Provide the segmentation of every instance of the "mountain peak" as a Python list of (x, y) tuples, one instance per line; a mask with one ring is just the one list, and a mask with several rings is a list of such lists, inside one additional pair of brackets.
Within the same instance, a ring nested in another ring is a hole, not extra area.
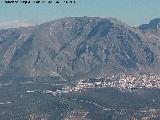
[(142, 30), (153, 29), (160, 28), (160, 18), (157, 18), (152, 20), (147, 24), (143, 24), (139, 26), (139, 29)]
[(12, 76), (33, 77), (44, 77), (48, 76), (59, 75), (65, 78), (91, 78), (99, 76), (101, 73), (102, 68), (104, 73), (108, 74), (126, 71), (136, 71), (147, 67), (151, 69), (158, 66), (157, 58), (154, 52), (150, 49), (148, 44), (144, 38), (143, 40), (143, 34), (139, 34), (137, 29), (133, 30), (130, 26), (127, 25), (115, 18), (86, 17), (66, 17), (50, 22), (35, 26), (30, 31), (28, 28), (18, 29), (11, 29), (4, 31), (0, 31), (0, 44), (2, 49), (0, 49), (0, 74), (8, 76)]
[[(70, 21), (68, 22), (80, 21), (84, 21), (82, 22), (88, 21), (86, 22), (93, 21), (98, 22), (102, 21), (106, 21), (110, 22), (114, 24), (125, 25), (125, 23), (124, 23), (118, 19), (116, 18), (108, 17), (110, 18), (98, 17), (92, 17), (85, 16), (81, 17), (68, 17), (60, 18), (56, 20), (48, 22), (46, 23), (60, 22), (65, 22)], [(46, 24), (45, 22), (44, 24)]]

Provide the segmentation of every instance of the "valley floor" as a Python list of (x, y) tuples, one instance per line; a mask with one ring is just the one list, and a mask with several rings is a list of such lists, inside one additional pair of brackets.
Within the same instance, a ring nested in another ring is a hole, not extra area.
[(131, 75), (125, 74), (120, 74), (116, 76), (104, 76), (94, 79), (82, 80), (66, 82), (62, 81), (54, 80), (29, 80), (14, 82), (16, 81), (9, 80), (5, 82), (4, 81), (0, 83), (0, 119), (5, 120), (41, 120), (39, 119), (48, 120), (160, 120), (160, 91), (159, 87), (160, 75), (151, 73), (149, 74), (140, 74), (136, 73)]

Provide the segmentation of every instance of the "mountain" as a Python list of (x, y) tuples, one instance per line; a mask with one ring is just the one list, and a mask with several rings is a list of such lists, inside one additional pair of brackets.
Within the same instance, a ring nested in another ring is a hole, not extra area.
[(160, 18), (157, 18), (152, 20), (148, 23), (150, 24), (143, 24), (138, 27), (141, 31), (146, 32), (148, 32), (154, 34), (159, 37), (160, 37)]
[(157, 18), (152, 20), (147, 24), (143, 24), (138, 27), (139, 29), (143, 34), (148, 42), (150, 46), (154, 52), (158, 57), (159, 60), (160, 58), (160, 51), (159, 53), (160, 47), (160, 18)]
[(30, 27), (8, 29), (4, 30), (0, 30), (0, 75), (4, 77), (5, 76), (16, 79), (25, 77), (29, 78), (36, 77), (51, 77), (58, 76), (62, 77), (66, 79), (72, 78), (73, 79), (90, 78), (97, 77), (103, 73), (108, 74), (112, 74), (124, 72), (151, 71), (159, 71), (160, 59), (158, 55), (159, 49), (155, 52), (153, 47), (149, 40), (150, 38), (138, 29), (142, 29), (144, 25), (143, 25), (137, 29), (133, 28), (118, 20), (114, 18), (85, 17), (66, 17), (50, 22)]
[[(160, 18), (157, 18), (152, 20), (147, 24), (143, 24), (138, 27), (141, 31), (151, 39), (152, 39), (152, 38), (156, 40), (155, 42), (157, 43), (158, 42), (159, 44), (160, 38)], [(152, 41), (154, 41), (153, 39)]]

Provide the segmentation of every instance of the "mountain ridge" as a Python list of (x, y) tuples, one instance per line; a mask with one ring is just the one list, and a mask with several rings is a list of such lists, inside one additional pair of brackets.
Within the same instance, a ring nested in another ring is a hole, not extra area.
[(136, 71), (148, 69), (148, 71), (159, 71), (159, 58), (157, 54), (158, 52), (154, 53), (153, 48), (147, 40), (149, 38), (144, 35), (145, 34), (137, 29), (133, 28), (126, 24), (114, 18), (85, 17), (66, 17), (39, 25), (34, 26), (25, 28), (15, 28), (4, 30), (0, 30), (0, 57), (1, 55), (0, 64), (0, 71), (1, 75), (8, 76), (16, 76), (15, 78), (19, 76), (26, 77), (54, 77), (53, 72), (67, 79), (72, 78), (85, 78), (96, 77), (101, 75), (101, 71), (107, 74), (111, 74), (119, 72)]

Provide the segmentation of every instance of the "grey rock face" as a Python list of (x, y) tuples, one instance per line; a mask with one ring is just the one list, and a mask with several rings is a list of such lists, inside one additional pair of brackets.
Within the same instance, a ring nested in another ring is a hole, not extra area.
[(101, 71), (108, 74), (117, 72), (132, 71), (137, 71), (146, 68), (151, 69), (151, 70), (159, 67), (159, 59), (152, 49), (150, 47), (150, 43), (146, 41), (146, 39), (141, 32), (113, 18), (79, 17), (74, 17), (72, 18), (64, 18), (32, 27), (14, 29), (2, 30), (0, 32), (0, 74), (8, 76), (36, 77), (55, 76), (60, 76), (64, 78), (71, 78), (96, 77), (101, 74)]
[(160, 26), (160, 18), (157, 18), (152, 20), (148, 23), (150, 24), (143, 24), (139, 26), (139, 29), (142, 30), (152, 29), (159, 28)]
[(160, 18), (157, 18), (152, 20), (148, 23), (150, 24), (143, 24), (138, 27), (142, 32), (147, 32), (157, 36), (158, 37), (160, 37)]

